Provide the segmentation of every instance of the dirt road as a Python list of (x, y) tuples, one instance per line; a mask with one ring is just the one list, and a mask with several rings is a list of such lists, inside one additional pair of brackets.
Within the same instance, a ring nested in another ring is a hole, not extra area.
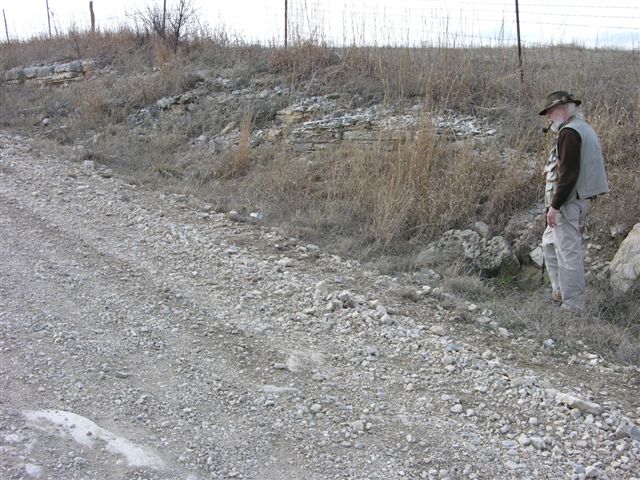
[(627, 385), (631, 398), (638, 373), (636, 368), (607, 366), (592, 356), (566, 366), (566, 375), (518, 366), (516, 350), (543, 347), (495, 332), (496, 345), (487, 347), (487, 326), (459, 322), (461, 311), (471, 318), (492, 318), (467, 302), (441, 292), (437, 277), (428, 272), (414, 282), (385, 276), (264, 227), (236, 221), (192, 197), (146, 190), (116, 178), (103, 167), (71, 161), (66, 153), (48, 153), (41, 143), (0, 131), (0, 474), (1, 478), (86, 479), (180, 479), (237, 478), (266, 479), (395, 478), (481, 479), (640, 478), (640, 443), (632, 438), (631, 427), (640, 417), (639, 405), (619, 392), (595, 391), (576, 378)]

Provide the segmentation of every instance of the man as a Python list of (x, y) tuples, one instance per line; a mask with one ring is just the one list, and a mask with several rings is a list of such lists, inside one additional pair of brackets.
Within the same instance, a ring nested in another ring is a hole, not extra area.
[(545, 202), (547, 226), (542, 238), (542, 245), (545, 262), (552, 287), (552, 299), (562, 303), (561, 309), (580, 313), (586, 306), (586, 287), (582, 249), (582, 239), (581, 228), (591, 200), (609, 191), (600, 142), (594, 130), (576, 109), (582, 102), (566, 91), (556, 91), (546, 97), (543, 109), (538, 113), (545, 116), (551, 123), (550, 128), (558, 134), (545, 169), (546, 177)]

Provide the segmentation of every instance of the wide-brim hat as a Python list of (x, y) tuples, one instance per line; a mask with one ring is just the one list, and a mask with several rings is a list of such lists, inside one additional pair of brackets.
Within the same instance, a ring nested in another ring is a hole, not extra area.
[(543, 109), (539, 113), (539, 115), (545, 115), (548, 110), (556, 106), (565, 104), (569, 103), (573, 103), (577, 106), (581, 104), (581, 100), (575, 99), (572, 94), (566, 91), (556, 91), (549, 94), (546, 98), (543, 105), (544, 105)]

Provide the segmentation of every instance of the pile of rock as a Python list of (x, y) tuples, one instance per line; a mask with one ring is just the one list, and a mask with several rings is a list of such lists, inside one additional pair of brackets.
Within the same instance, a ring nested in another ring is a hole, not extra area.
[(468, 264), (479, 271), (482, 276), (491, 277), (501, 274), (516, 274), (520, 268), (520, 263), (514, 254), (508, 242), (501, 236), (489, 238), (487, 226), (479, 221), (474, 230), (469, 229), (463, 230), (448, 230), (438, 241), (431, 244), (422, 252), (420, 263), (427, 264), (441, 264), (458, 261)]

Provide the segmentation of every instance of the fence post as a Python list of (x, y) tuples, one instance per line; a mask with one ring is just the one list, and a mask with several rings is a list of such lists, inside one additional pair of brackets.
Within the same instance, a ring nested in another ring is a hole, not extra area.
[(89, 4), (90, 11), (91, 27), (91, 32), (94, 33), (95, 33), (95, 17), (93, 7), (93, 1), (90, 1)]
[(3, 15), (4, 19), (5, 31), (8, 45), (10, 42), (8, 31), (6, 16), (4, 8), (3, 10)]
[(49, 36), (51, 39), (51, 30), (50, 15), (50, 11), (48, 3), (48, 0), (46, 0), (47, 17), (48, 21), (48, 26)]
[(164, 0), (163, 3), (163, 10), (162, 29), (162, 38), (165, 38), (166, 36), (166, 0)]
[(524, 74), (522, 62), (521, 45), (520, 28), (519, 11), (519, 7), (518, 0), (515, 0), (516, 16), (517, 31), (518, 53), (518, 57), (521, 81), (524, 81)]

